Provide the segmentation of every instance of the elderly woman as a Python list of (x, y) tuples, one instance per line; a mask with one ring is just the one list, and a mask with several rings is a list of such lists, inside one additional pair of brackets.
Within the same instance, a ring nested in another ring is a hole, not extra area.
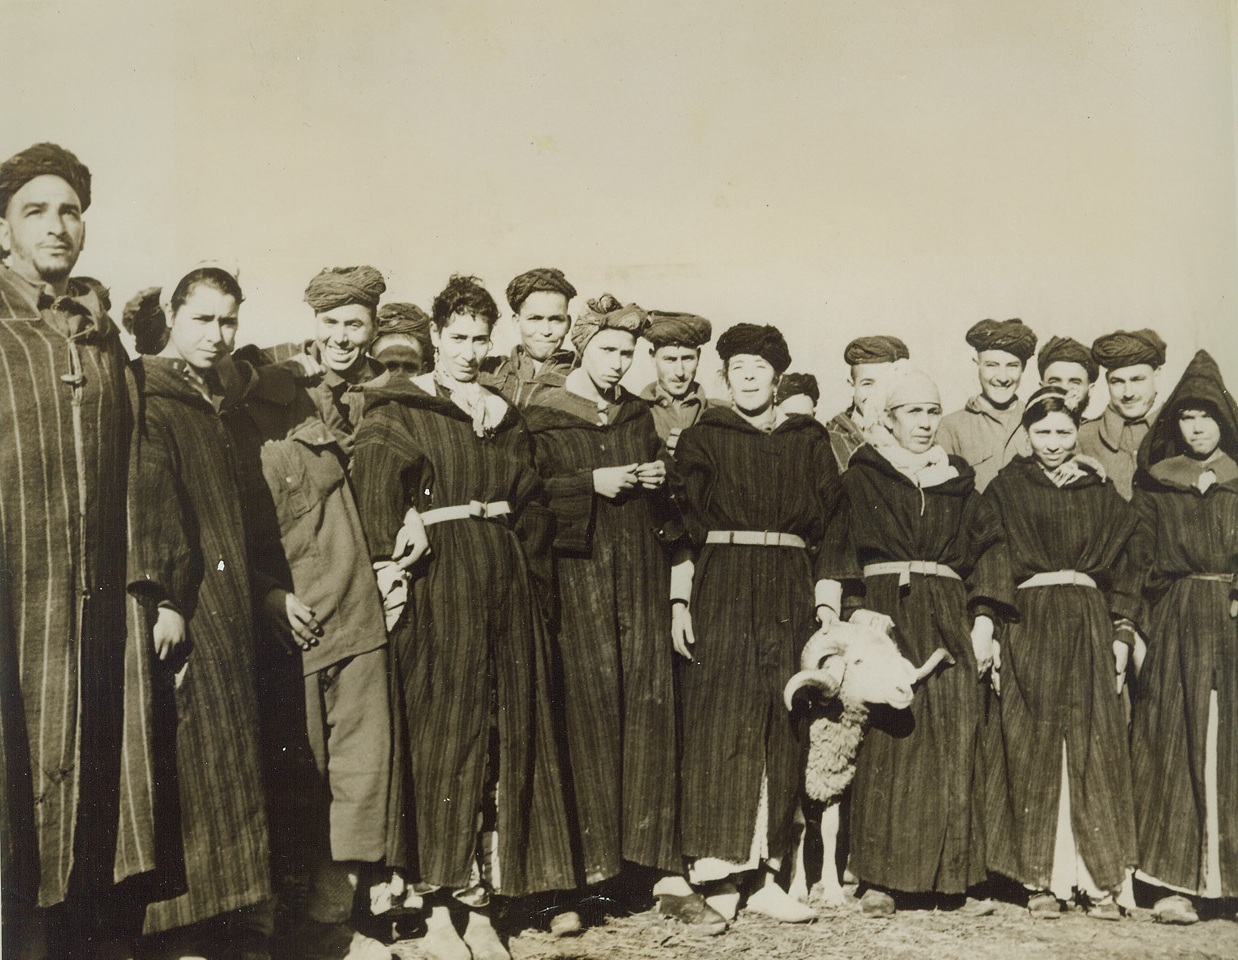
[(182, 927), (177, 942), (244, 938), (243, 957), (264, 957), (262, 905), (270, 898), (269, 856), (254, 684), (253, 613), (256, 600), (280, 617), (290, 595), (256, 572), (254, 532), (247, 529), (243, 506), (258, 496), (263, 479), (243, 470), (224, 422), (252, 385), (253, 371), (229, 357), (236, 335), (241, 289), (233, 273), (214, 265), (195, 268), (167, 287), (146, 291), (126, 312), (129, 318), (142, 316), (140, 346), (160, 351), (134, 363), (141, 408), (130, 461), (130, 525), (129, 592), (135, 601), (134, 625), (153, 649), (152, 686), (157, 796), (155, 810), (162, 831), (180, 832), (159, 860), (178, 895), (148, 905), (144, 932), (154, 934)]
[(1139, 693), (1133, 716), (1132, 761), (1142, 877), (1169, 893), (1156, 904), (1155, 916), (1164, 922), (1191, 923), (1198, 917), (1187, 895), (1206, 899), (1238, 897), (1238, 648), (1238, 597), (1238, 410), (1212, 358), (1202, 350), (1194, 357), (1142, 445), (1133, 501), (1140, 520), (1137, 536), (1139, 567), (1149, 572), (1144, 591), (1151, 608), (1148, 651), (1139, 673)]
[(779, 380), (791, 360), (783, 335), (773, 327), (741, 323), (724, 332), (716, 344), (735, 409), (712, 407), (679, 438), (673, 484), (697, 557), (678, 559), (671, 579), (672, 640), (679, 655), (683, 701), (682, 830), (690, 881), (707, 893), (707, 902), (727, 919), (736, 915), (742, 877), (756, 875), (747, 908), (783, 921), (805, 921), (816, 915), (774, 883), (783, 859), (791, 850), (805, 754), (804, 730), (782, 705), (782, 688), (798, 667), (803, 645), (814, 629), (814, 610), (824, 626), (838, 619), (840, 585), (822, 578), (821, 557), (814, 561), (841, 490), (827, 430), (811, 416), (780, 416), (773, 405)]
[(1000, 765), (991, 775), (996, 787), (987, 837), (989, 868), (1022, 882), (1031, 892), (1028, 905), (1033, 916), (1057, 916), (1061, 900), (1081, 898), (1093, 918), (1119, 919), (1116, 897), (1135, 861), (1130, 767), (1122, 708), (1118, 697), (1133, 635), (1129, 619), (1138, 609), (1125, 551), (1136, 524), (1135, 513), (1108, 481), (1074, 458), (1080, 416), (1062, 389), (1047, 386), (1034, 393), (1021, 417), (1034, 454), (1016, 458), (998, 474), (982, 498), (974, 531), (978, 556), (971, 583), (978, 638), (998, 621), (1005, 631), (994, 651), (994, 680), (1000, 693), (1001, 749), (989, 758)]
[(968, 888), (985, 879), (982, 789), (978, 751), (983, 689), (979, 677), (991, 662), (991, 647), (982, 627), (973, 646), (963, 578), (971, 572), (971, 552), (966, 530), (975, 508), (974, 471), (961, 457), (950, 456), (934, 441), (942, 413), (938, 388), (926, 374), (899, 360), (872, 401), (884, 412), (885, 435), (857, 449), (843, 478), (846, 506), (831, 529), (829, 550), (836, 551), (840, 568), (862, 573), (866, 607), (891, 617), (900, 652), (915, 664), (923, 663), (940, 647), (952, 655), (954, 666), (935, 672), (921, 684), (909, 711), (872, 711), (872, 725), (860, 747), (852, 790), (850, 870), (868, 886), (860, 902), (866, 915), (889, 915), (895, 907), (888, 890), (936, 895), (937, 902), (956, 903)]
[[(475, 278), (455, 276), (435, 299), (430, 334), (438, 358), (433, 373), (372, 387), (355, 448), (353, 476), (371, 552), (387, 595), (401, 588), (401, 568), (411, 573), (408, 604), (390, 639), (398, 726), (388, 863), (405, 865), (426, 891), (435, 892), (423, 947), (436, 957), (453, 960), (505, 958), (507, 954), (491, 923), (488, 908), (493, 894), (516, 896), (575, 886), (549, 692), (550, 653), (542, 608), (551, 594), (549, 544), (552, 521), (521, 417), (501, 396), (476, 382), (499, 311), (490, 295)], [(451, 919), (456, 910), (469, 914), (462, 941)]]
[[(678, 537), (677, 521), (667, 494), (663, 449), (648, 405), (621, 386), (647, 319), (643, 310), (605, 295), (577, 320), (571, 336), (580, 360), (561, 386), (541, 386), (524, 411), (558, 526), (555, 538), (559, 608), (558, 654), (562, 675), (566, 735), (585, 883), (593, 885), (617, 875), (626, 861), (662, 874), (679, 874), (683, 867), (678, 844), (676, 718), (672, 654), (665, 640), (670, 627), (667, 585), (670, 560), (662, 542)], [(667, 902), (672, 912), (692, 922), (722, 922), (686, 890), (687, 900)]]

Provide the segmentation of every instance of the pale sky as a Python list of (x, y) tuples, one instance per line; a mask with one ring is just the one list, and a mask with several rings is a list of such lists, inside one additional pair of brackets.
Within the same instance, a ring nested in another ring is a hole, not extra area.
[(1165, 393), (1198, 345), (1208, 347), (1238, 384), (1238, 205), (1235, 201), (1235, 6), (1226, 0), (802, 0), (798, 2), (547, 2), (319, 0), (275, 4), (0, 0), (2, 155), (49, 138), (73, 149), (95, 174), (87, 247), (78, 269), (111, 284), (116, 310), (130, 294), (206, 257), (237, 261), (247, 295), (240, 340), (270, 343), (307, 333), (304, 283), (323, 266), (371, 263), (388, 275), (389, 297), (428, 304), (451, 272), (479, 274), (500, 303), (508, 279), (529, 266), (560, 265), (586, 297), (608, 291), (649, 308), (694, 310), (714, 320), (716, 333), (738, 321), (777, 323), (789, 337), (795, 364), (822, 379), (824, 419), (847, 402), (842, 346), (857, 334), (895, 333), (938, 381), (948, 408), (976, 389), (964, 332), (976, 319), (1020, 316), (1042, 336), (1067, 333), (1087, 342), (1109, 329), (1155, 326), (1170, 344)]

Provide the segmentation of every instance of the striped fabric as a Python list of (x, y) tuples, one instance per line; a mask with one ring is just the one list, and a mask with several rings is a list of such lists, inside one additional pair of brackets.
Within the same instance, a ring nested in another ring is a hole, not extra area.
[[(136, 598), (134, 634), (149, 655), (151, 622), (156, 601), (171, 601), (185, 616), (190, 650), (168, 661), (152, 661), (150, 696), (156, 770), (155, 819), (160, 832), (159, 867), (168, 883), (179, 881), (180, 894), (147, 907), (145, 931), (151, 933), (187, 925), (270, 897), (268, 838), (260, 764), (254, 670), (250, 543), (240, 510), (262, 487), (261, 476), (242, 480), (229, 432), (211, 404), (195, 390), (182, 366), (164, 358), (144, 357), (135, 367), (142, 402), (131, 455), (129, 490), (131, 525), (129, 592)], [(178, 684), (173, 677), (183, 666), (184, 675)]]
[[(1115, 692), (1112, 615), (1137, 616), (1137, 593), (1126, 546), (1135, 527), (1135, 513), (1111, 485), (1092, 475), (1058, 489), (1031, 458), (1018, 457), (998, 474), (980, 501), (974, 532), (978, 561), (971, 580), (973, 605), (1004, 618), (1000, 698), (1001, 748), (986, 755), (992, 792), (987, 836), (989, 868), (1042, 890), (1050, 886), (1061, 781), (1062, 743), (1067, 747), (1072, 824), (1080, 853), (1095, 881), (1105, 890), (1116, 889), (1136, 859), (1129, 755), (1122, 706)], [(1016, 583), (1035, 573), (1071, 569), (1091, 575), (1103, 589), (1068, 584), (1016, 591)]]
[[(64, 900), (71, 872), (90, 890), (112, 882), (116, 839), (125, 646), (124, 565), (126, 459), (131, 420), (125, 381), (125, 354), (95, 292), (87, 283), (72, 281), (68, 297), (55, 300), (0, 265), (0, 509), (2, 576), (3, 715), (5, 782), (2, 805), (4, 898), (49, 906)], [(151, 868), (150, 836), (127, 832), (134, 820), (123, 815), (122, 858), (114, 866), (117, 880)]]
[(575, 886), (550, 679), (550, 647), (542, 611), (552, 595), (549, 548), (552, 522), (540, 478), (533, 469), (531, 445), (518, 414), (511, 407), (493, 438), (477, 438), (470, 417), (447, 398), (428, 396), (412, 383), (395, 381), (366, 391), (371, 400), (356, 438), (352, 473), (362, 520), (373, 557), (388, 558), (408, 507), (426, 510), (472, 502), (508, 501), (512, 514), (495, 520), (469, 518), (436, 523), (426, 528), (432, 552), (415, 568), (409, 604), (390, 641), (396, 735), (388, 834), (388, 864), (408, 865), (415, 879), (456, 890), (468, 886), (477, 850), (493, 727), (498, 731), (498, 892), (515, 896)]
[(603, 412), (604, 424), (595, 405), (562, 388), (546, 388), (524, 409), (558, 525), (556, 536), (560, 621), (557, 652), (563, 679), (564, 710), (574, 798), (586, 882), (595, 883), (618, 873), (624, 860), (669, 871), (682, 871), (677, 826), (676, 710), (670, 637), (669, 561), (658, 537), (674, 540), (679, 532), (664, 491), (649, 495), (639, 487), (613, 502), (593, 493), (592, 469), (656, 460), (663, 448), (646, 403), (626, 392)]

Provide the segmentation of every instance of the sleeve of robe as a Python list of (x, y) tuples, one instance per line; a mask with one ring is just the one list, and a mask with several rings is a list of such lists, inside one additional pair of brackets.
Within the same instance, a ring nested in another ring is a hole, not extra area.
[(357, 432), (352, 462), (352, 478), (360, 517), (372, 560), (382, 561), (391, 559), (396, 535), (403, 524), (407, 506), (407, 477), (420, 472), (424, 459), (408, 430), (400, 421), (399, 404), (387, 403), (374, 408), (367, 414)]
[(698, 550), (704, 543), (708, 528), (702, 507), (708, 502), (712, 490), (715, 467), (707, 448), (701, 440), (701, 429), (689, 428), (679, 436), (673, 470), (668, 463), (668, 485), (671, 498), (678, 510), (685, 531), (693, 546)]
[(1014, 601), (1015, 587), (1004, 526), (995, 492), (989, 491), (976, 497), (967, 532), (975, 565), (967, 582), (969, 594), (968, 606), (973, 615), (987, 615), (997, 623), (1018, 621), (1019, 615)]
[(556, 520), (556, 530), (554, 540), (554, 549), (576, 553), (585, 553), (590, 549), (595, 519), (595, 493), (591, 468), (585, 467), (571, 472), (554, 476), (544, 476), (544, 483), (548, 498), (548, 505)]
[(556, 518), (548, 503), (549, 497), (541, 477), (536, 471), (532, 439), (522, 424), (513, 430), (509, 441), (514, 455), (520, 464), (517, 475), (514, 507), (517, 512), (514, 529), (523, 546), (530, 572), (545, 619), (553, 623), (557, 616), (557, 582), (553, 562), (553, 547), (555, 538)]
[(667, 471), (667, 480), (659, 487), (653, 490), (641, 489), (641, 495), (647, 498), (658, 538), (666, 546), (674, 544), (684, 536), (685, 530), (682, 514), (671, 490), (670, 478), (677, 468), (674, 459), (669, 456), (664, 443), (657, 433), (656, 425), (651, 413), (647, 413), (640, 419), (640, 428), (644, 434), (645, 448), (650, 451), (651, 460), (661, 459)]
[(1136, 484), (1133, 493), (1132, 506), (1135, 511), (1137, 520), (1135, 530), (1127, 546), (1129, 562), (1140, 577), (1140, 598), (1139, 617), (1136, 622), (1142, 625), (1149, 622), (1152, 607), (1162, 585), (1154, 573), (1156, 541), (1158, 525), (1158, 498)]
[(1142, 613), (1140, 599), (1144, 572), (1146, 568), (1141, 566), (1138, 543), (1132, 543), (1137, 534), (1139, 523), (1135, 508), (1122, 497), (1111, 484), (1105, 483), (1104, 488), (1107, 512), (1105, 528), (1121, 546), (1111, 569), (1106, 591), (1106, 595), (1112, 617), (1138, 622)]
[(858, 581), (862, 581), (862, 573), (856, 560), (850, 529), (851, 519), (843, 479), (839, 473), (828, 435), (823, 431), (822, 441), (814, 445), (810, 474), (816, 481), (816, 494), (824, 526), (824, 535), (814, 558), (814, 575), (817, 580), (827, 579), (850, 582), (853, 595)]

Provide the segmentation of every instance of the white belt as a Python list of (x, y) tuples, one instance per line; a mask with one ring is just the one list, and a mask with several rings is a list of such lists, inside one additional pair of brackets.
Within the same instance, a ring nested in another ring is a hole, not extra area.
[(876, 576), (897, 574), (899, 578), (898, 582), (900, 586), (910, 585), (910, 577), (912, 573), (927, 576), (933, 576), (957, 580), (962, 578), (948, 565), (930, 561), (887, 561), (869, 564), (863, 566), (863, 574), (865, 578)]
[(424, 527), (447, 521), (465, 519), (494, 519), (511, 514), (511, 508), (508, 501), (485, 502), (474, 500), (466, 504), (432, 509), (419, 514)]
[(720, 531), (709, 531), (706, 537), (706, 543), (748, 545), (806, 549), (805, 541), (799, 536), (787, 533), (764, 531), (722, 530)]
[(1097, 589), (1097, 584), (1091, 576), (1071, 570), (1056, 571), (1037, 573), (1017, 585), (1018, 589), (1059, 585), (1075, 585)]

